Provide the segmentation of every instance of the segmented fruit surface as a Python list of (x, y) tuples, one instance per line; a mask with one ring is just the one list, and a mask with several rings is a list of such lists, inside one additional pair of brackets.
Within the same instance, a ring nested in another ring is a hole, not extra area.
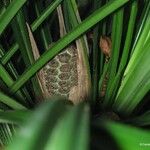
[(43, 69), (45, 81), (45, 86), (49, 97), (50, 96), (55, 96), (53, 95), (69, 97), (69, 93), (71, 89), (75, 86), (77, 86), (78, 82), (77, 65), (77, 52), (75, 48), (76, 47), (71, 46), (68, 48), (60, 53), (51, 60)]

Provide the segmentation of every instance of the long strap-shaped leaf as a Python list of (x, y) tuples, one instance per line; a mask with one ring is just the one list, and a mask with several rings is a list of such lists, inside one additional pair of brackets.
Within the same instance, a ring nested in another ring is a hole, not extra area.
[[(127, 77), (130, 73), (130, 70), (134, 70), (133, 69), (135, 66), (139, 56), (141, 56), (143, 52), (144, 52), (142, 48), (146, 41), (146, 39), (149, 35), (150, 29), (150, 21), (149, 23), (150, 17), (150, 9), (148, 9), (148, 14), (147, 12), (146, 17), (144, 25), (142, 26), (142, 30), (138, 38), (136, 45), (133, 46), (134, 50), (131, 50), (135, 53), (133, 53), (131, 58), (126, 69), (124, 73), (124, 77), (125, 75), (126, 77), (123, 81), (123, 84), (125, 84), (128, 78)], [(122, 85), (121, 88), (123, 87)], [(148, 8), (150, 8), (149, 6)], [(150, 3), (149, 4), (150, 6)]]
[(7, 95), (3, 94), (5, 93), (0, 92), (0, 102), (2, 102), (10, 107), (14, 109), (26, 109), (26, 107), (16, 101), (12, 98)]
[(79, 25), (73, 30), (63, 38), (59, 40), (56, 44), (42, 55), (32, 66), (28, 68), (28, 69), (16, 82), (11, 88), (11, 91), (14, 92), (15, 92), (24, 84), (40, 69), (51, 59), (59, 52), (68, 45), (74, 40), (89, 29), (101, 20), (120, 7), (129, 1), (130, 0), (119, 1), (115, 1), (113, 0), (109, 2), (105, 6), (101, 8), (96, 11)]
[(9, 23), (19, 10), (25, 3), (27, 0), (13, 0), (10, 4), (7, 9), (0, 18), (0, 36), (5, 29)]
[[(0, 77), (5, 84), (9, 87), (14, 83), (14, 81), (7, 71), (4, 67), (4, 65), (3, 67), (0, 63)], [(16, 94), (21, 102), (25, 104), (26, 104), (25, 99), (23, 96), (22, 92), (19, 90)]]
[[(149, 71), (149, 50), (150, 46), (149, 43), (150, 39), (149, 35), (150, 31), (150, 24), (149, 20), (150, 18), (150, 14), (146, 12), (146, 16), (144, 16), (145, 23), (144, 24), (142, 27), (142, 31), (140, 28), (141, 31), (137, 41), (133, 48), (134, 48), (132, 56), (129, 62), (125, 71), (123, 80), (122, 81), (121, 85), (117, 94), (116, 100), (113, 108), (120, 112), (122, 112), (127, 115), (128, 113), (128, 115), (135, 109), (142, 99), (145, 94), (147, 93), (150, 88)], [(142, 90), (141, 91), (141, 86), (143, 86)]]
[[(65, 113), (67, 104), (67, 100), (58, 100), (57, 98), (53, 98), (53, 100), (48, 101), (36, 109), (36, 110), (29, 118), (24, 127), (23, 126), (14, 139), (13, 143), (8, 146), (7, 150), (20, 150), (21, 147), (21, 150), (43, 150), (46, 143), (47, 139), (51, 133), (55, 125), (60, 118)], [(69, 109), (68, 106), (67, 108)]]
[(21, 124), (29, 117), (30, 113), (29, 111), (16, 110), (14, 111), (0, 111), (0, 123), (7, 123), (20, 125)]
[(133, 1), (133, 3), (131, 5), (131, 10), (128, 26), (127, 35), (126, 33), (126, 38), (124, 46), (123, 51), (121, 58), (121, 62), (120, 62), (118, 71), (113, 82), (111, 84), (110, 91), (108, 95), (107, 96), (109, 100), (111, 98), (112, 103), (113, 101), (113, 100), (116, 95), (117, 91), (119, 87), (120, 81), (122, 77), (122, 72), (124, 71), (125, 67), (125, 66), (127, 63), (128, 58), (130, 50), (133, 34), (135, 24), (137, 13), (137, 9), (138, 5), (137, 7), (138, 2), (137, 1)]
[(128, 126), (112, 122), (107, 122), (105, 125), (105, 127), (115, 140), (117, 143), (120, 149), (121, 150), (144, 150), (149, 149), (149, 145), (150, 133), (149, 131), (144, 131), (144, 130), (133, 127)]
[(89, 123), (89, 115), (86, 107), (83, 106), (85, 105), (79, 105), (75, 107), (71, 110), (71, 111), (67, 113), (65, 117), (63, 117), (61, 121), (58, 123), (54, 129), (54, 130), (50, 136), (50, 137), (45, 148), (45, 150), (87, 150), (88, 148), (89, 133), (88, 129)]
[[(63, 0), (56, 0), (50, 4), (40, 15), (36, 20), (32, 23), (31, 28), (33, 32), (43, 23), (48, 16), (50, 16), (50, 15), (62, 1)], [(15, 43), (8, 51), (4, 56), (1, 61), (2, 61), (2, 64), (6, 64), (13, 55), (18, 49), (19, 47), (18, 43)]]
[(104, 101), (104, 106), (106, 107), (111, 106), (111, 105), (113, 102), (111, 98), (110, 88), (116, 75), (117, 69), (117, 65), (119, 58), (120, 49), (121, 43), (122, 32), (123, 28), (122, 23), (123, 25), (123, 19), (124, 9), (122, 8), (116, 12), (113, 17), (112, 38), (112, 50), (111, 55), (110, 62), (108, 70), (109, 76), (108, 84), (107, 86), (106, 93)]
[[(143, 54), (139, 55), (138, 59), (137, 57), (137, 62), (136, 64), (132, 64), (134, 65), (132, 69), (129, 74), (126, 75), (125, 80), (126, 78), (126, 83), (123, 83), (121, 87), (120, 91), (116, 98), (115, 102), (113, 106), (115, 110), (126, 115), (130, 115), (140, 102), (146, 93), (149, 91), (150, 87), (150, 66), (149, 68), (150, 61), (149, 56), (150, 58), (150, 36), (149, 38), (145, 45), (140, 48), (143, 50)], [(142, 90), (141, 88), (142, 86)]]
[[(12, 85), (14, 81), (3, 65), (0, 64), (0, 77), (2, 80), (8, 87)], [(31, 100), (31, 98), (26, 89), (24, 88), (23, 87), (22, 91), (16, 93), (17, 97), (18, 95), (20, 99), (23, 100), (24, 103), (26, 98), (29, 100)], [(11, 62), (7, 64), (7, 68), (10, 73), (11, 73), (16, 80), (18, 78), (18, 74), (17, 71), (12, 63)], [(0, 57), (4, 55), (4, 50), (0, 44)], [(24, 95), (25, 93), (25, 97)]]
[(7, 145), (10, 141), (11, 143), (12, 137), (13, 132), (14, 134), (14, 126), (12, 125), (4, 124), (0, 124), (0, 146), (2, 146)]

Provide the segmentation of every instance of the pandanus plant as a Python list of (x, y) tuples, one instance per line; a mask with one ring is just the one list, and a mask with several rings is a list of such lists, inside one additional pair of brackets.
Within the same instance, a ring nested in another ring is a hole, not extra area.
[(0, 3), (0, 149), (17, 150), (85, 150), (89, 149), (128, 150), (149, 149), (150, 145), (150, 133), (149, 129), (150, 121), (149, 101), (150, 75), (150, 4), (150, 0), (82, 0), (29, 0), (1, 0)]

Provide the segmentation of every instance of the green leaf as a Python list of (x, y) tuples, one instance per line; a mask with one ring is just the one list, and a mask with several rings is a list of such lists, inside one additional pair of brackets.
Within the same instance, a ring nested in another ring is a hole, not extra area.
[[(17, 14), (12, 23), (13, 33), (14, 33), (14, 37), (16, 40), (19, 46), (21, 53), (22, 56), (25, 64), (26, 64), (27, 67), (31, 65), (31, 63), (32, 65), (34, 61), (33, 52), (32, 54), (32, 49), (30, 41), (27, 27), (25, 18), (24, 13), (24, 12), (21, 8)], [(20, 31), (22, 32), (18, 32), (18, 30)]]
[(13, 133), (14, 133), (15, 129), (14, 130), (14, 125), (2, 124), (0, 124), (0, 146), (3, 146), (9, 144), (11, 142)]
[(88, 128), (89, 124), (89, 118), (88, 109), (86, 105), (84, 108), (84, 105), (79, 105), (77, 106), (76, 106), (65, 115), (55, 127), (49, 139), (46, 148), (45, 146), (45, 150), (87, 150), (88, 146), (89, 138), (89, 132)]
[(150, 51), (149, 53), (150, 47), (150, 37), (146, 44), (142, 47), (141, 47), (143, 51), (143, 54), (139, 55), (138, 59), (136, 62), (136, 66), (133, 67), (129, 74), (126, 75), (125, 78), (127, 78), (126, 83), (122, 83), (119, 93), (117, 97), (113, 106), (116, 111), (125, 115), (130, 115), (141, 101), (145, 94), (149, 91), (150, 87), (150, 66), (149, 68), (150, 60)]
[[(143, 51), (144, 52), (142, 48), (145, 43), (146, 43), (146, 39), (148, 38), (150, 30), (150, 22), (149, 24), (150, 16), (150, 4), (149, 2), (148, 13), (146, 13), (144, 17), (145, 17), (145, 21), (143, 27), (142, 25), (142, 29), (140, 29), (138, 39), (136, 39), (137, 41), (133, 47), (133, 50), (131, 51), (134, 51), (126, 69), (124, 75), (125, 76), (128, 74), (130, 74), (130, 70), (132, 70), (135, 66), (137, 62), (139, 56), (142, 55)], [(126, 82), (127, 78), (127, 76), (126, 79), (123, 80), (124, 84)]]
[(32, 27), (32, 31), (35, 31), (44, 21), (56, 8), (63, 0), (56, 0), (50, 4), (38, 17), (32, 24), (31, 29)]
[[(98, 88), (99, 90), (98, 86), (99, 68), (99, 61), (100, 63), (100, 73), (102, 73), (103, 59), (103, 54), (100, 52), (99, 54), (100, 49), (99, 48), (99, 44), (100, 34), (102, 34), (103, 26), (104, 23), (101, 22), (99, 23), (94, 27), (93, 32), (93, 37), (92, 42), (93, 42), (92, 46), (91, 50), (92, 48), (92, 58), (89, 59), (92, 59), (91, 68), (91, 78), (92, 86), (91, 90), (92, 96), (92, 103), (93, 105), (98, 103)], [(97, 9), (100, 5), (101, 6), (106, 2), (103, 2), (98, 0), (94, 0), (93, 3), (93, 10)], [(90, 43), (89, 46), (90, 48)]]
[[(61, 2), (63, 0), (56, 0), (50, 4), (40, 15), (36, 20), (35, 18), (35, 21), (31, 24), (31, 28), (33, 32), (37, 30), (37, 29), (50, 15), (56, 8)], [(3, 64), (6, 64), (13, 55), (18, 49), (19, 47), (18, 43), (16, 43), (7, 51), (9, 52), (5, 52), (7, 53), (3, 56), (2, 61)]]
[(68, 101), (66, 100), (55, 98), (53, 98), (37, 108), (33, 113), (28, 119), (26, 123), (17, 133), (13, 140), (12, 144), (9, 145), (7, 149), (10, 150), (19, 150), (21, 146), (21, 149), (24, 150), (32, 150), (34, 149), (39, 150), (43, 150), (44, 144), (45, 146), (48, 137), (51, 133), (52, 132), (55, 125), (58, 121), (60, 118), (68, 108)]
[(119, 60), (119, 56), (121, 44), (122, 34), (123, 26), (123, 22), (124, 8), (122, 8), (116, 12), (113, 17), (112, 35), (112, 48), (111, 52), (110, 63), (108, 69), (109, 78), (107, 87), (106, 92), (106, 94), (104, 100), (104, 106), (107, 107), (111, 106), (113, 102), (113, 100), (111, 98), (112, 94), (111, 87), (113, 82), (116, 75), (118, 62)]
[(0, 123), (7, 123), (11, 124), (10, 123), (19, 125), (22, 124), (26, 119), (27, 121), (28, 116), (29, 118), (30, 112), (28, 111), (17, 110), (13, 111), (0, 111)]
[(104, 125), (104, 127), (111, 135), (115, 140), (120, 148), (120, 150), (144, 150), (149, 149), (150, 143), (149, 144), (150, 135), (150, 131), (148, 130), (141, 130), (143, 129), (133, 127), (126, 125), (121, 124), (113, 122), (106, 122)]
[(119, 87), (121, 78), (122, 78), (123, 70), (124, 72), (127, 62), (128, 64), (128, 59), (130, 55), (130, 49), (132, 41), (132, 39), (134, 31), (135, 24), (136, 22), (138, 2), (137, 1), (133, 1), (133, 3), (131, 5), (131, 10), (128, 26), (126, 37), (125, 43), (124, 45), (123, 52), (121, 58), (121, 60), (119, 64), (119, 68), (116, 75), (114, 80), (111, 85), (109, 95), (109, 99), (111, 96), (111, 99), (115, 99), (115, 97), (117, 93), (117, 91)]
[(142, 100), (142, 99), (147, 92), (149, 91), (150, 87), (150, 82), (149, 78), (150, 74), (150, 66), (149, 68), (150, 58), (149, 60), (150, 55), (149, 51), (150, 47), (150, 25), (149, 21), (150, 17), (150, 13), (146, 15), (146, 20), (138, 40), (136, 44), (133, 48), (134, 48), (134, 52), (131, 57), (124, 74), (121, 85), (117, 94), (117, 96), (115, 102), (113, 106), (115, 110), (125, 115), (130, 115)]
[(25, 109), (27, 108), (12, 98), (5, 94), (0, 91), (0, 102), (2, 102), (7, 105), (11, 108), (19, 110), (21, 109)]
[(59, 100), (55, 98), (55, 100), (51, 100), (42, 105), (31, 114), (27, 122), (16, 135), (16, 136), (13, 141), (6, 149), (15, 150), (19, 150), (21, 146), (21, 150), (34, 150), (32, 149), (41, 150), (71, 150), (69, 149), (76, 150), (86, 150), (88, 149), (89, 137), (89, 109), (86, 105), (82, 104), (72, 107), (68, 107), (67, 101), (65, 101), (61, 99)]
[(6, 10), (0, 18), (0, 36), (2, 33), (13, 18), (19, 10), (25, 3), (27, 0), (13, 0), (10, 4)]

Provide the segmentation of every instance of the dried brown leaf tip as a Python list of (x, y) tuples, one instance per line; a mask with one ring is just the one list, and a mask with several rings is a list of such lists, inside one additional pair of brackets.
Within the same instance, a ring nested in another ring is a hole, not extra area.
[(100, 37), (100, 39), (99, 46), (102, 51), (105, 55), (106, 56), (110, 58), (111, 54), (111, 51), (112, 43), (110, 38), (104, 35)]

